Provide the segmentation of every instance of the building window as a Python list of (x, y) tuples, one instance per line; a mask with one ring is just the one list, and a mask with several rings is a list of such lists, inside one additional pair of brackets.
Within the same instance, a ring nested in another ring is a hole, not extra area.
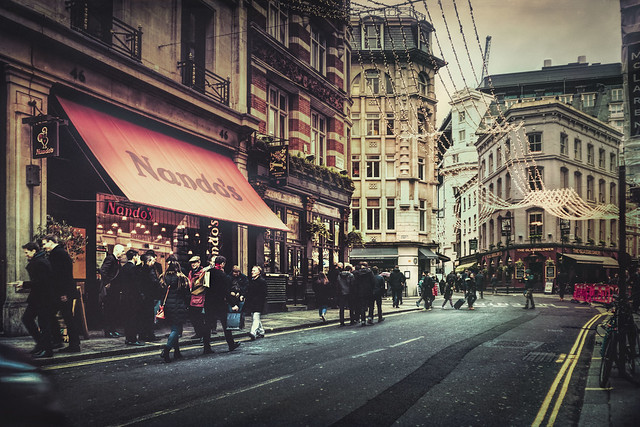
[(419, 203), (419, 228), (420, 232), (422, 232), (426, 231), (426, 203), (424, 200), (420, 200)]
[(492, 196), (493, 195), (495, 194), (494, 189), (494, 185), (495, 184), (491, 183), (489, 185), (489, 192)]
[(395, 228), (395, 199), (387, 199), (387, 208), (386, 212), (387, 226), (387, 230), (394, 230)]
[(511, 177), (509, 173), (508, 172), (505, 176), (505, 199), (510, 199), (511, 197)]
[(273, 86), (269, 86), (268, 91), (269, 95), (267, 108), (268, 112), (267, 123), (267, 128), (268, 134), (277, 138), (287, 139), (288, 94)]
[(615, 154), (614, 153), (610, 153), (610, 172), (616, 172), (617, 163), (617, 159)]
[(587, 240), (593, 240), (594, 238), (594, 220), (592, 219), (588, 220), (587, 221)]
[(495, 224), (493, 219), (492, 218), (489, 222), (489, 245), (494, 245), (495, 239)]
[(464, 142), (466, 138), (466, 131), (464, 129), (459, 131), (459, 142)]
[(610, 243), (614, 246), (617, 242), (617, 237), (616, 237), (618, 232), (617, 227), (617, 221), (615, 220), (611, 220), (610, 223)]
[(591, 144), (587, 144), (587, 164), (592, 165), (594, 165), (594, 146)]
[(326, 117), (316, 112), (311, 112), (311, 137), (310, 141), (311, 145), (311, 154), (315, 156), (315, 163), (321, 165), (326, 165), (326, 127), (327, 121)]
[(395, 127), (394, 114), (390, 113), (392, 114), (387, 114), (386, 119), (386, 135), (389, 136), (394, 136)]
[(576, 193), (577, 191), (578, 196), (582, 197), (583, 193), (582, 182), (582, 174), (579, 172), (575, 172), (574, 175), (574, 186)]
[(355, 137), (360, 137), (361, 135), (361, 131), (360, 114), (358, 113), (352, 113), (351, 117), (353, 122), (352, 131), (352, 136)]
[(604, 169), (606, 168), (606, 157), (605, 150), (601, 148), (600, 150), (599, 148), (599, 168)]
[(590, 201), (595, 201), (594, 188), (594, 179), (592, 176), (588, 176), (587, 179), (587, 200)]
[(614, 205), (616, 204), (617, 194), (617, 187), (615, 183), (610, 183), (610, 201), (609, 203)]
[(351, 160), (352, 172), (352, 177), (355, 178), (359, 178), (360, 176), (360, 157), (358, 156), (352, 156)]
[(496, 151), (496, 168), (498, 168), (502, 166), (502, 152), (500, 147), (498, 147)]
[(534, 191), (539, 190), (543, 190), (543, 184), (542, 173), (543, 171), (541, 167), (532, 166), (528, 168), (529, 182), (530, 189)]
[(529, 213), (529, 240), (538, 240), (542, 238), (543, 230), (543, 214), (540, 212), (536, 212), (532, 213)]
[(380, 119), (378, 114), (367, 114), (366, 125), (366, 136), (380, 136)]
[(601, 242), (605, 242), (606, 237), (606, 220), (600, 220), (599, 223), (599, 239)]
[(425, 159), (423, 158), (418, 158), (418, 176), (419, 180), (424, 180), (425, 178)]
[(491, 174), (494, 170), (494, 161), (493, 156), (491, 153), (489, 156), (489, 163), (488, 161), (489, 167), (489, 174)]
[(562, 188), (569, 188), (569, 172), (567, 168), (562, 167), (560, 170), (561, 178), (561, 184)]
[(586, 94), (582, 94), (581, 99), (583, 108), (592, 107), (596, 106), (595, 105), (596, 95), (595, 93), (590, 93)]
[(577, 160), (582, 160), (582, 147), (581, 140), (576, 138), (575, 140), (574, 138), (574, 158)]
[(367, 230), (380, 230), (380, 199), (367, 199), (367, 222), (366, 227), (367, 225)]
[(599, 179), (599, 184), (598, 199), (599, 203), (605, 203), (606, 199), (606, 197), (605, 190), (606, 192), (605, 185), (605, 180), (601, 179), (600, 181)]
[(502, 178), (498, 178), (496, 186), (496, 195), (500, 200), (502, 197)]
[(505, 144), (505, 162), (507, 162), (511, 157), (511, 144), (510, 139), (506, 139)]
[(365, 74), (365, 94), (378, 95), (380, 92), (380, 85), (379, 72), (375, 70), (367, 70)]
[(311, 66), (321, 74), (325, 76), (326, 70), (326, 40), (324, 36), (316, 29), (311, 28)]
[(459, 123), (461, 123), (465, 122), (466, 118), (466, 113), (465, 111), (462, 111), (458, 112)]
[(355, 230), (360, 230), (360, 210), (359, 208), (355, 208), (351, 210), (352, 220), (352, 228)]
[(619, 103), (615, 103), (617, 104), (609, 104), (609, 112), (611, 115), (622, 114), (623, 112), (623, 104)]
[(362, 49), (378, 50), (382, 49), (383, 31), (383, 24), (367, 24), (362, 26)]
[(280, 1), (270, 1), (268, 12), (268, 33), (279, 42), (286, 45), (288, 37), (288, 11), (285, 5)]
[(213, 28), (214, 16), (213, 11), (206, 6), (199, 2), (193, 1), (185, 1), (182, 5), (182, 24), (181, 33), (182, 79), (183, 84), (203, 93), (207, 91), (207, 70), (213, 70)]
[(429, 86), (429, 78), (423, 73), (422, 73), (418, 76), (419, 94), (424, 97), (428, 96)]
[(614, 102), (619, 101), (623, 101), (623, 89), (619, 88), (617, 88), (611, 90), (611, 101)]
[(366, 178), (380, 178), (380, 160), (379, 156), (367, 156), (366, 165)]
[(481, 165), (479, 172), (479, 177), (480, 179), (484, 179), (486, 176), (486, 161), (484, 160), (482, 160)]
[(527, 135), (529, 146), (529, 151), (532, 152), (541, 152), (542, 150), (542, 134), (540, 133), (531, 133)]
[(560, 137), (560, 154), (563, 155), (568, 156), (569, 149), (568, 145), (569, 143), (569, 139), (567, 134), (561, 132)]

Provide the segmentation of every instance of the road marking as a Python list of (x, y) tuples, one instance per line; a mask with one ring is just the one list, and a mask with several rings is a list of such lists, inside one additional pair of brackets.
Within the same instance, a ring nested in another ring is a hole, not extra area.
[(213, 397), (197, 399), (188, 403), (186, 403), (175, 408), (159, 411), (130, 420), (122, 424), (117, 424), (111, 426), (113, 427), (118, 426), (118, 427), (131, 425), (162, 416), (171, 414), (194, 407), (199, 406), (229, 397), (265, 386), (291, 377), (294, 375), (286, 375), (275, 378), (237, 390), (221, 394)]
[(399, 343), (392, 345), (388, 346), (391, 348), (392, 348), (410, 343), (411, 342), (424, 338), (424, 336), (422, 336), (412, 339)]
[(602, 388), (596, 387), (589, 387), (585, 388), (585, 391), (606, 391), (613, 390), (613, 387)]
[(563, 377), (565, 378), (554, 406), (546, 426), (552, 426), (555, 421), (561, 405), (564, 398), (574, 369), (578, 361), (586, 340), (586, 338), (592, 326), (604, 314), (597, 314), (584, 324), (581, 330), (555, 379), (550, 388), (531, 427), (536, 427), (540, 426), (544, 419), (558, 387)]
[(386, 350), (384, 349), (375, 349), (377, 350), (372, 350), (367, 352), (352, 356), (350, 357), (353, 359), (366, 356), (368, 355), (382, 351)]
[(560, 363), (564, 362), (565, 358), (566, 360), (567, 355), (563, 353), (562, 354), (561, 353), (556, 361), (556, 363)]

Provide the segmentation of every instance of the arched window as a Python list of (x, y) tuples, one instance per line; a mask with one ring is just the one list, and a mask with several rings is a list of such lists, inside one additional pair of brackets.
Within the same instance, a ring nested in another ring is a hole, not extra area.
[(505, 177), (505, 199), (510, 199), (511, 197), (511, 177), (509, 173), (507, 173)]
[(489, 157), (489, 162), (488, 160), (489, 168), (488, 173), (491, 174), (494, 170), (494, 163), (493, 154), (490, 154)]
[(496, 194), (498, 198), (502, 198), (502, 178), (498, 178), (496, 188)]
[(429, 80), (428, 76), (424, 73), (420, 73), (418, 77), (419, 90), (419, 94), (422, 96), (428, 96), (429, 92)]
[(357, 76), (355, 76), (352, 82), (351, 88), (353, 96), (354, 95), (359, 95), (360, 93), (360, 83), (361, 77), (359, 73)]

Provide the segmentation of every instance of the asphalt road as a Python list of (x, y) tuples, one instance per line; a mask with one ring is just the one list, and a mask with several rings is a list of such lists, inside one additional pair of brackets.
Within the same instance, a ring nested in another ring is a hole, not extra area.
[(481, 307), (474, 311), (435, 310), (389, 315), (384, 322), (365, 327), (332, 325), (275, 334), (254, 342), (246, 342), (236, 351), (228, 354), (226, 344), (215, 345), (213, 355), (201, 356), (201, 348), (186, 347), (184, 360), (165, 365), (157, 354), (130, 355), (82, 363), (63, 368), (53, 366), (49, 369), (60, 389), (62, 400), (72, 421), (79, 426), (132, 425), (174, 426), (225, 425), (308, 426), (382, 426), (389, 425), (506, 426), (534, 425), (553, 416), (557, 425), (577, 425), (594, 333), (583, 334), (583, 326), (598, 313), (595, 309), (569, 304), (525, 310), (506, 304)]

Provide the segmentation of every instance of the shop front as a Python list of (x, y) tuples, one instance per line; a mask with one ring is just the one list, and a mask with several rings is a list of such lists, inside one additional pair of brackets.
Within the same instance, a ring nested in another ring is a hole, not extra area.
[(99, 280), (98, 268), (117, 243), (141, 253), (153, 250), (163, 268), (169, 254), (177, 256), (184, 268), (188, 268), (188, 258), (198, 254), (204, 261), (215, 255), (224, 255), (228, 260), (228, 267), (236, 263), (246, 272), (256, 261), (256, 251), (249, 251), (249, 230), (281, 232), (289, 229), (253, 189), (230, 156), (209, 149), (204, 142), (181, 137), (148, 121), (140, 121), (113, 110), (58, 97), (59, 107), (69, 120), (69, 129), (61, 139), (62, 157), (49, 161), (47, 174), (49, 195), (48, 212), (51, 217), (62, 219), (84, 231), (87, 237), (85, 277), (75, 277), (85, 285), (89, 327), (95, 327), (98, 318), (97, 295)]

